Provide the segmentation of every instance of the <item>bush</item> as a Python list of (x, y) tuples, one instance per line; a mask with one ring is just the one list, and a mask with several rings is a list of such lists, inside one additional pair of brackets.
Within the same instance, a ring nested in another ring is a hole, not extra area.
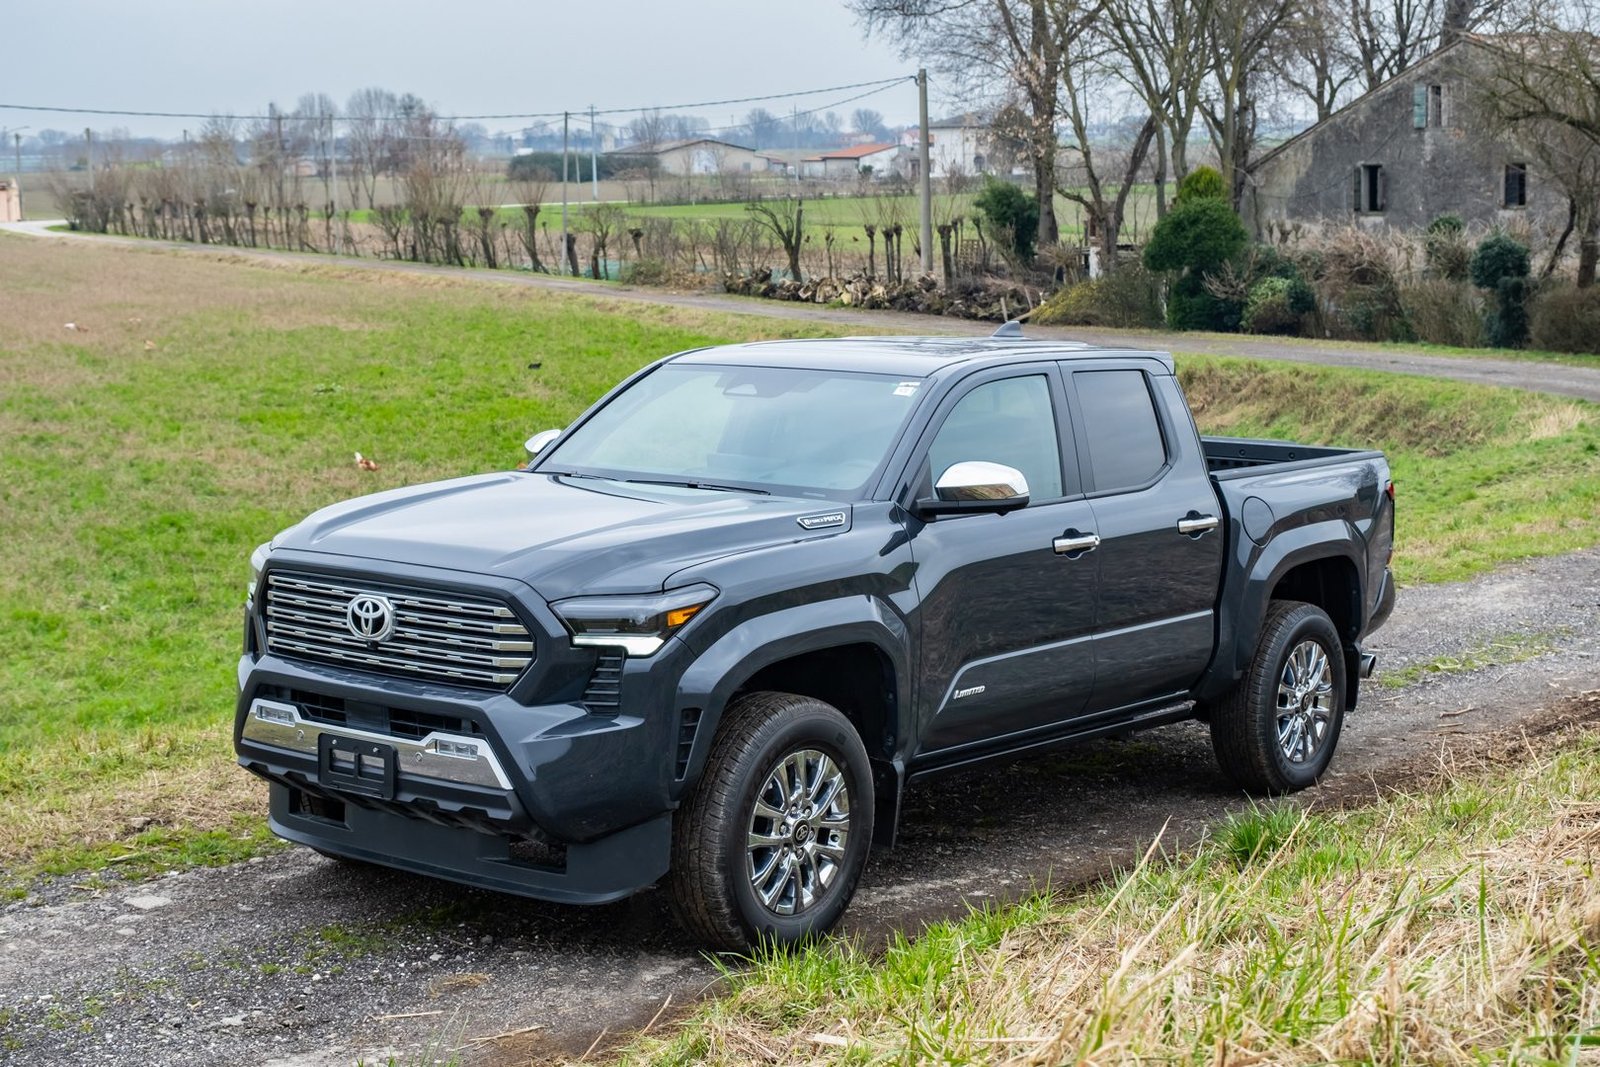
[(1530, 290), (1527, 278), (1529, 271), (1529, 256), (1527, 246), (1504, 234), (1493, 234), (1482, 241), (1473, 254), (1470, 265), (1471, 281), (1480, 288), (1493, 290), (1496, 295), (1496, 306), (1485, 319), (1484, 334), (1488, 344), (1494, 347), (1519, 347), (1527, 341), (1529, 324), (1526, 303)]
[(667, 286), (673, 284), (676, 274), (674, 268), (664, 260), (658, 259), (646, 258), (625, 264), (619, 272), (619, 281), (626, 284), (649, 286)]
[(1454, 216), (1442, 216), (1430, 225), (1423, 239), (1423, 250), (1430, 272), (1436, 277), (1454, 282), (1466, 281), (1469, 277), (1473, 251), (1472, 245), (1459, 225), (1440, 225), (1452, 220), (1459, 224), (1459, 220)]
[(1437, 217), (1430, 222), (1426, 230), (1427, 235), (1448, 234), (1461, 234), (1465, 228), (1465, 223), (1459, 215), (1452, 213), (1447, 213)]
[(1299, 334), (1303, 317), (1315, 308), (1315, 298), (1309, 286), (1300, 278), (1288, 278), (1274, 275), (1257, 282), (1250, 290), (1243, 312), (1241, 324), (1247, 332), (1262, 334)]
[(1032, 261), (1039, 222), (1039, 206), (1036, 199), (1013, 184), (989, 177), (986, 181), (983, 190), (974, 198), (973, 205), (988, 222), (991, 234), (1008, 245), (1017, 258), (1025, 263)]
[(1139, 263), (1123, 263), (1116, 271), (1060, 290), (1047, 299), (1033, 314), (1031, 321), (1043, 325), (1073, 325), (1127, 328), (1157, 328), (1162, 322), (1156, 280)]
[(1544, 288), (1529, 305), (1529, 328), (1530, 340), (1533, 347), (1552, 351), (1600, 354), (1600, 287), (1576, 288), (1568, 284)]
[(1191, 272), (1180, 278), (1173, 286), (1168, 298), (1167, 325), (1174, 330), (1206, 330), (1220, 332), (1236, 332), (1239, 328), (1243, 311), (1243, 304), (1237, 300), (1220, 297), (1207, 288), (1203, 273)]
[(1156, 226), (1143, 254), (1145, 267), (1157, 271), (1203, 271), (1213, 269), (1238, 255), (1248, 244), (1248, 236), (1239, 217), (1224, 200), (1204, 198), (1187, 201), (1174, 207)]
[(1416, 339), (1425, 343), (1463, 347), (1475, 346), (1481, 342), (1483, 317), (1482, 302), (1475, 289), (1461, 281), (1431, 278), (1402, 286), (1399, 291), (1401, 307)]
[(1479, 243), (1471, 258), (1470, 265), (1470, 276), (1473, 283), (1480, 288), (1494, 290), (1505, 278), (1525, 278), (1529, 273), (1529, 255), (1527, 247), (1506, 234), (1491, 234)]
[(1208, 166), (1200, 166), (1190, 171), (1179, 184), (1177, 193), (1174, 200), (1174, 205), (1205, 199), (1227, 200), (1227, 193), (1220, 171)]
[(1485, 317), (1484, 334), (1488, 346), (1500, 348), (1514, 348), (1523, 346), (1529, 337), (1529, 320), (1527, 303), (1532, 287), (1526, 277), (1509, 276), (1502, 278), (1496, 288), (1496, 307)]

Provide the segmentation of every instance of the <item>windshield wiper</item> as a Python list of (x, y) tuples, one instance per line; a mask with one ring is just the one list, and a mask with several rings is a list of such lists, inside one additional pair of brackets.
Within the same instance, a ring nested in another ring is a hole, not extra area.
[(743, 486), (739, 486), (692, 480), (621, 479), (624, 483), (679, 487), (727, 492), (748, 493), (760, 495), (770, 495), (769, 491)]

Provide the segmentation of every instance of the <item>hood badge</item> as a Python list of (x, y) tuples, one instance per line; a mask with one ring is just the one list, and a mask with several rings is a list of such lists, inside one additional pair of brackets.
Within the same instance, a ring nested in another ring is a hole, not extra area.
[(806, 530), (818, 530), (842, 527), (846, 524), (847, 516), (846, 511), (835, 511), (813, 515), (803, 516), (796, 519), (797, 523)]
[(346, 609), (346, 625), (352, 635), (373, 645), (383, 642), (393, 634), (395, 623), (394, 608), (388, 599), (379, 595), (361, 594), (351, 600)]

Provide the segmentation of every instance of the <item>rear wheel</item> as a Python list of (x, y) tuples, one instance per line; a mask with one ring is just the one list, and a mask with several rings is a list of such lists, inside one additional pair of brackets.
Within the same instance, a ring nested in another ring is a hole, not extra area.
[(782, 693), (756, 693), (735, 700), (724, 717), (701, 778), (675, 819), (671, 899), (675, 915), (687, 930), (714, 948), (739, 951), (763, 941), (789, 945), (826, 933), (844, 912), (861, 874), (872, 834), (874, 796), (867, 754), (852, 724), (832, 706), (814, 699)]
[(1209, 709), (1214, 751), (1224, 772), (1247, 791), (1270, 794), (1290, 792), (1313, 785), (1327, 769), (1340, 735), (1345, 707), (1346, 679), (1342, 643), (1330, 618), (1320, 607), (1295, 601), (1273, 601), (1266, 616), (1255, 655), (1246, 672), (1233, 689)]

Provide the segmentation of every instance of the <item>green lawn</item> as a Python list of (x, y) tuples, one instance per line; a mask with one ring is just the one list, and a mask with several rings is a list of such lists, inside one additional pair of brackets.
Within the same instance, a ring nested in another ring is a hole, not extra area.
[[(0, 726), (0, 861), (16, 878), (121, 860), (127, 868), (225, 860), (260, 845), (263, 798), (254, 781), (232, 766), (229, 746), (242, 595), (250, 549), (316, 507), (360, 493), (516, 464), (530, 432), (566, 423), (604, 389), (649, 359), (696, 344), (846, 329), (601, 300), (537, 290), (297, 262), (275, 266), (135, 249), (0, 238), (0, 440), (7, 474), (0, 484), (1, 689), (6, 695)], [(1406, 582), (1462, 577), (1523, 556), (1563, 551), (1600, 541), (1600, 418), (1592, 405), (1400, 376), (1185, 357), (1179, 362), (1203, 429), (1388, 448), (1401, 494), (1397, 569)], [(356, 450), (382, 465), (376, 474), (354, 468)]]

